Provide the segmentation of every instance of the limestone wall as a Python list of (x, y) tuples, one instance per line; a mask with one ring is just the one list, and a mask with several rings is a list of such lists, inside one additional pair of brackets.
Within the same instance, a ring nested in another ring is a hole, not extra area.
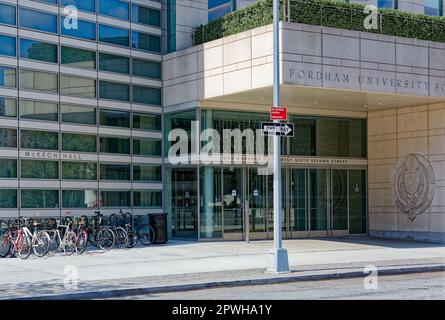
[[(371, 236), (377, 236), (440, 242), (445, 242), (445, 104), (436, 104), (405, 108), (395, 108), (383, 111), (369, 112), (368, 125), (368, 160), (369, 168), (368, 172), (369, 196), (369, 232)], [(411, 153), (417, 153), (426, 157), (430, 162), (435, 174), (436, 190), (435, 195), (429, 208), (412, 220), (396, 206), (394, 197), (391, 192), (391, 172), (398, 161)]]

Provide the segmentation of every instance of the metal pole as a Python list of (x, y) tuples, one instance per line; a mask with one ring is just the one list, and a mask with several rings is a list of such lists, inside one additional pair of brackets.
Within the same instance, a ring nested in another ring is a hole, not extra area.
[[(289, 272), (288, 257), (287, 250), (282, 247), (281, 207), (281, 153), (281, 138), (278, 134), (273, 137), (273, 175), (274, 173), (273, 181), (274, 191), (273, 195), (274, 213), (274, 249), (269, 252), (269, 258), (267, 271), (274, 273)], [(273, 7), (273, 40), (274, 44), (273, 55), (274, 84), (273, 93), (274, 96), (273, 103), (275, 107), (280, 107), (280, 89), (279, 36), (279, 0), (274, 0)], [(280, 121), (273, 121), (276, 123), (280, 123)]]

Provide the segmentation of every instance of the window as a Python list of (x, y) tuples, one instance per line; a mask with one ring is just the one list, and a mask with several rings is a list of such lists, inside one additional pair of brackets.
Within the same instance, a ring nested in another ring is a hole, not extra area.
[(96, 68), (96, 53), (93, 51), (69, 47), (61, 46), (61, 64), (68, 65), (68, 66), (85, 68), (94, 69)]
[(382, 8), (397, 9), (398, 7), (397, 0), (378, 0), (378, 8)]
[(157, 88), (145, 87), (141, 86), (133, 85), (133, 102), (135, 103), (146, 104), (157, 105), (161, 105), (161, 90)]
[(32, 0), (35, 1), (44, 2), (52, 4), (57, 4), (57, 0)]
[(17, 190), (15, 189), (0, 189), (0, 208), (17, 208)]
[(442, 16), (443, 14), (443, 0), (425, 0), (424, 5), (424, 13), (425, 15), (436, 16)]
[(137, 76), (157, 79), (161, 79), (161, 63), (157, 62), (150, 61), (133, 58), (132, 61), (132, 72), (134, 76)]
[(130, 138), (105, 137), (100, 137), (100, 152), (107, 153), (129, 154), (130, 154)]
[(59, 174), (58, 161), (34, 160), (21, 160), (21, 178), (26, 179), (59, 179)]
[(96, 25), (95, 23), (79, 19), (77, 21), (77, 28), (65, 28), (64, 19), (68, 19), (67, 18), (62, 16), (60, 19), (61, 19), (61, 34), (66, 36), (84, 39), (87, 40), (91, 40), (95, 41), (96, 39)]
[(90, 125), (96, 125), (96, 108), (92, 107), (81, 106), (67, 105), (61, 105), (61, 114), (62, 122), (67, 123), (85, 124)]
[(144, 50), (145, 51), (160, 52), (160, 37), (158, 36), (143, 33), (134, 31), (132, 33), (132, 47), (136, 49)]
[(94, 135), (81, 134), (67, 133), (63, 132), (62, 135), (62, 151), (90, 152), (97, 152), (97, 143), (96, 136)]
[(139, 113), (133, 113), (133, 128), (136, 129), (148, 130), (159, 131), (161, 130), (161, 117), (162, 116), (158, 115)]
[(130, 165), (128, 164), (100, 164), (100, 179), (103, 180), (111, 180), (130, 181)]
[(59, 190), (47, 190), (25, 189), (21, 189), (21, 208), (59, 208)]
[(25, 100), (20, 100), (20, 118), (33, 120), (54, 121), (58, 121), (58, 106), (56, 103), (44, 102)]
[(16, 8), (13, 6), (1, 3), (0, 4), (0, 24), (16, 25)]
[(153, 9), (133, 4), (132, 7), (132, 22), (148, 25), (156, 26), (160, 27), (160, 11), (158, 10)]
[[(0, 36), (0, 55), (7, 56), (15, 57), (16, 55), (16, 38), (11, 36), (1, 35)], [(1, 6), (0, 9), (1, 11)]]
[(62, 161), (62, 178), (69, 180), (97, 180), (97, 167), (96, 163), (82, 162)]
[(102, 42), (116, 45), (128, 47), (129, 45), (129, 31), (127, 30), (109, 26), (105, 25), (99, 25), (99, 41)]
[(99, 14), (109, 16), (116, 18), (127, 20), (129, 19), (129, 4), (126, 2), (121, 1), (117, 0), (99, 0)]
[(128, 84), (112, 82), (104, 81), (100, 80), (99, 83), (99, 97), (102, 99), (106, 99), (122, 101), (130, 101), (130, 87)]
[(15, 159), (0, 159), (0, 178), (17, 178), (17, 160)]
[(110, 54), (104, 53), (100, 53), (99, 56), (99, 70), (104, 71), (113, 72), (117, 73), (128, 74), (130, 73), (129, 69), (129, 58), (127, 57)]
[(15, 88), (16, 86), (16, 70), (15, 68), (7, 67), (0, 66), (0, 87), (8, 87)]
[(155, 182), (161, 182), (162, 180), (162, 168), (163, 167), (154, 165), (146, 164), (133, 164), (133, 179), (134, 181)]
[(130, 113), (125, 111), (105, 110), (101, 109), (100, 112), (100, 125), (105, 126), (122, 127), (129, 128), (130, 126)]
[(159, 140), (147, 138), (133, 138), (133, 153), (134, 155), (155, 156), (161, 156), (161, 141)]
[(97, 208), (97, 190), (62, 190), (62, 208)]
[(56, 132), (43, 131), (27, 130), (21, 130), (21, 148), (34, 149), (58, 150), (58, 133)]
[(0, 147), (3, 148), (17, 148), (17, 130), (15, 129), (4, 128), (0, 128)]
[(133, 191), (133, 206), (136, 207), (148, 208), (149, 207), (161, 207), (162, 205), (162, 195), (161, 191)]
[(126, 207), (130, 207), (130, 191), (101, 191), (100, 194), (100, 206), (103, 207), (114, 207), (119, 208)]
[(35, 40), (25, 39), (21, 38), (20, 41), (20, 57), (26, 59), (38, 60), (40, 61), (56, 63), (58, 62), (57, 45), (43, 42)]
[(95, 0), (60, 0), (61, 7), (62, 6), (67, 6), (72, 5), (76, 7), (79, 10), (91, 12), (95, 12)]
[(17, 113), (16, 100), (11, 98), (0, 97), (0, 117), (17, 117)]
[(26, 70), (20, 69), (20, 87), (21, 89), (38, 91), (42, 91), (54, 93), (58, 93), (58, 75), (56, 74), (38, 71)]
[(23, 8), (19, 8), (19, 17), (20, 27), (33, 29), (46, 32), (54, 33), (58, 32), (57, 20), (57, 16), (55, 15), (43, 12), (31, 10)]
[(93, 79), (83, 78), (72, 76), (65, 75), (61, 75), (61, 94), (66, 95), (76, 96), (88, 98), (96, 98), (96, 81)]

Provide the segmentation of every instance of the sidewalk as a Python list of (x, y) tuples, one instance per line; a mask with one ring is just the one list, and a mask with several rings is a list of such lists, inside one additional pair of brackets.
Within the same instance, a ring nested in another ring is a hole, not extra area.
[[(288, 251), (292, 273), (277, 276), (265, 273), (268, 250), (273, 247), (273, 241), (237, 242), (186, 242), (172, 241), (165, 245), (159, 245), (122, 250), (115, 249), (107, 252), (90, 251), (82, 255), (65, 256), (59, 255), (42, 258), (31, 257), (24, 261), (18, 258), (0, 259), (0, 299), (49, 296), (53, 295), (57, 298), (86, 298), (91, 296), (79, 294), (85, 292), (95, 292), (97, 297), (101, 297), (148, 292), (159, 292), (167, 290), (187, 290), (209, 286), (259, 284), (263, 282), (317, 280), (326, 278), (359, 276), (363, 274), (363, 267), (374, 264), (382, 273), (415, 272), (426, 270), (443, 270), (445, 266), (445, 245), (403, 241), (374, 239), (357, 237), (353, 238), (288, 240), (283, 242)], [(78, 289), (66, 291), (64, 285), (66, 266), (75, 266), (78, 274)]]

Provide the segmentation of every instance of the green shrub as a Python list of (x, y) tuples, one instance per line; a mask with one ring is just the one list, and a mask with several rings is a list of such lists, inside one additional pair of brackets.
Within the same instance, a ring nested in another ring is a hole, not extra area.
[[(354, 4), (333, 0), (310, 0), (296, 1), (291, 1), (290, 18), (292, 22), (329, 27), (384, 34), (440, 42), (445, 42), (445, 17), (435, 17), (389, 9), (380, 9), (381, 18), (378, 30), (365, 30), (363, 24), (364, 19), (368, 15), (363, 12), (365, 6), (361, 4)], [(194, 35), (194, 41), (195, 45), (270, 24), (274, 21), (272, 10), (273, 0), (259, 0), (258, 2), (248, 7), (236, 11), (196, 28)], [(284, 1), (280, 0), (280, 20), (282, 20), (282, 5)]]

